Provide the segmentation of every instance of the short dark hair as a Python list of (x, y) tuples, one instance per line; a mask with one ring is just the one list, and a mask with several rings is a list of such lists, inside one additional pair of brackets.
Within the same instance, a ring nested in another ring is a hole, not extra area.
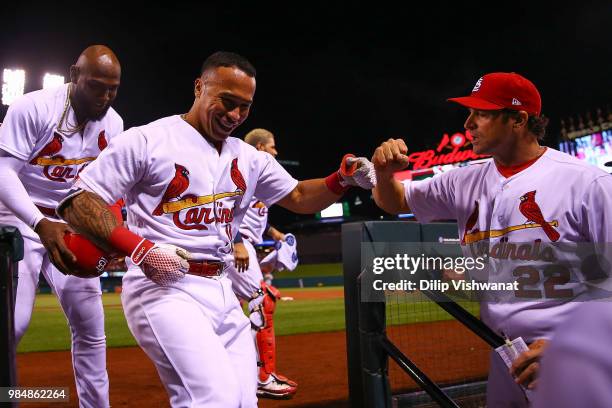
[(256, 74), (256, 71), (253, 65), (244, 57), (236, 53), (223, 51), (217, 51), (208, 57), (204, 62), (201, 69), (201, 75), (205, 73), (207, 70), (219, 67), (236, 67), (245, 73), (250, 77), (255, 78)]
[[(543, 115), (538, 116), (528, 115), (527, 128), (529, 132), (535, 135), (539, 141), (544, 140), (545, 136), (546, 128), (549, 122), (549, 119)], [(510, 109), (502, 109), (500, 112), (503, 116), (504, 123), (508, 121), (509, 118), (518, 118), (518, 111)]]

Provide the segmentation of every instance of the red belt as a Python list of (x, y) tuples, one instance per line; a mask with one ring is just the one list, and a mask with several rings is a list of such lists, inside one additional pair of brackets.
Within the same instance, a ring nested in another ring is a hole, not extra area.
[(188, 274), (204, 277), (220, 276), (225, 268), (225, 263), (216, 261), (188, 261), (189, 265), (189, 269)]
[(58, 218), (55, 209), (44, 207), (39, 205), (35, 205), (41, 212), (43, 215), (48, 216), (54, 218)]

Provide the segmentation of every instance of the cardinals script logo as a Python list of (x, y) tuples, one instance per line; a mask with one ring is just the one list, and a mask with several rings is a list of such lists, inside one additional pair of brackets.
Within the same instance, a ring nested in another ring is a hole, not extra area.
[(496, 230), (480, 231), (475, 227), (477, 223), (479, 214), (479, 204), (476, 200), (474, 209), (467, 221), (462, 240), (462, 244), (469, 244), (491, 238), (496, 238), (504, 236), (511, 232), (521, 230), (533, 228), (541, 228), (551, 242), (555, 242), (559, 240), (560, 236), (559, 232), (554, 228), (559, 226), (558, 220), (546, 221), (539, 206), (535, 200), (536, 190), (525, 193), (520, 197), (519, 210), (526, 220), (523, 224), (511, 226), (501, 229)]
[[(54, 132), (52, 140), (44, 146), (42, 150), (32, 159), (30, 160), (29, 164), (34, 165), (43, 166), (43, 174), (48, 180), (59, 182), (67, 182), (75, 178), (85, 166), (97, 157), (71, 158), (66, 158), (60, 154), (65, 140), (63, 136), (56, 132)], [(98, 136), (97, 144), (101, 152), (108, 144), (105, 136), (105, 132), (103, 129)]]
[(228, 224), (232, 223), (234, 212), (233, 204), (235, 200), (226, 200), (230, 198), (243, 196), (247, 188), (246, 183), (238, 167), (238, 158), (234, 158), (231, 163), (230, 170), (230, 178), (236, 189), (232, 191), (199, 196), (194, 194), (185, 194), (190, 184), (190, 173), (186, 167), (175, 163), (175, 174), (168, 184), (160, 202), (152, 212), (153, 216), (161, 216), (165, 214), (172, 214), (174, 224), (179, 228), (185, 230), (208, 230), (206, 224), (219, 223)]
[(252, 206), (252, 208), (257, 210), (257, 214), (261, 217), (267, 215), (268, 211), (268, 210), (264, 203), (260, 201), (256, 201)]

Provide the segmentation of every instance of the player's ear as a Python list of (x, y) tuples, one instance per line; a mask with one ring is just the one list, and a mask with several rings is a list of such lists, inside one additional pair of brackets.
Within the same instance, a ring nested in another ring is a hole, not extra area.
[(74, 65), (73, 64), (70, 68), (70, 79), (73, 84), (76, 84), (80, 75), (80, 70), (78, 66)]
[(513, 126), (515, 128), (519, 129), (527, 126), (528, 117), (528, 113), (525, 111), (518, 111), (516, 115), (514, 116), (515, 122)]
[(194, 94), (196, 98), (199, 98), (201, 95), (202, 94), (203, 82), (201, 78), (197, 78), (194, 83)]

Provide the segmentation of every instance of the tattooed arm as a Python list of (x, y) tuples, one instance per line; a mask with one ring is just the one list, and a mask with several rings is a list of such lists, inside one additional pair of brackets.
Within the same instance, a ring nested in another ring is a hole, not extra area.
[(69, 225), (109, 253), (117, 253), (130, 257), (132, 263), (139, 266), (147, 277), (159, 285), (169, 285), (183, 278), (190, 267), (187, 261), (191, 256), (186, 250), (168, 244), (158, 245), (128, 230), (122, 224), (109, 209), (105, 201), (98, 195), (92, 192), (82, 190), (76, 192), (60, 203), (57, 212)]
[(109, 209), (108, 206), (102, 198), (96, 194), (88, 191), (84, 191), (79, 194), (62, 203), (58, 210), (58, 214), (76, 231), (84, 235), (101, 248), (109, 252), (114, 249), (110, 242), (111, 234), (115, 228), (121, 225), (121, 224)]

